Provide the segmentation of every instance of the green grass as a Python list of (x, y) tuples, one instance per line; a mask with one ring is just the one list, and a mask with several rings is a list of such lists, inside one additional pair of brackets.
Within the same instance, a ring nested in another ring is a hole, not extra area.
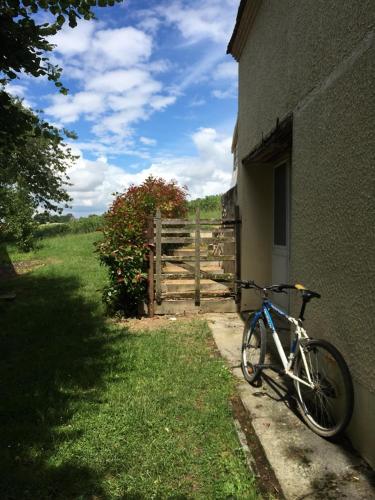
[[(12, 303), (0, 303), (1, 330), (0, 335), (1, 410), (0, 415), (0, 498), (61, 499), (186, 498), (257, 498), (253, 478), (249, 475), (234, 429), (228, 400), (233, 390), (233, 380), (223, 362), (213, 354), (210, 331), (203, 321), (177, 322), (158, 330), (135, 332), (104, 317), (99, 290), (105, 282), (105, 270), (99, 266), (93, 251), (93, 242), (99, 237), (95, 233), (46, 238), (41, 248), (26, 257), (45, 264), (2, 285), (15, 290), (18, 298)], [(9, 249), (13, 261), (22, 262), (26, 256)]]
[[(203, 219), (211, 219), (220, 220), (222, 216), (221, 211), (222, 210), (216, 209), (201, 209), (200, 212), (200, 218)], [(188, 214), (188, 219), (191, 220), (195, 220), (196, 215), (195, 211), (189, 211)]]

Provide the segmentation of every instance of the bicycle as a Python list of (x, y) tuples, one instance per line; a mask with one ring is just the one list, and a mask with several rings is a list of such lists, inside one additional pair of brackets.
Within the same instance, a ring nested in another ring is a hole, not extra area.
[[(261, 287), (253, 281), (238, 280), (239, 287), (250, 289), (256, 289), (262, 293), (262, 305), (260, 309), (250, 314), (245, 324), (242, 343), (241, 367), (244, 377), (251, 385), (260, 386), (262, 382), (261, 377), (262, 371), (268, 368), (292, 379), (296, 391), (298, 408), (304, 421), (317, 434), (326, 438), (331, 438), (343, 432), (352, 417), (354, 400), (353, 387), (349, 370), (344, 359), (340, 353), (333, 345), (326, 341), (309, 338), (303, 324), (306, 306), (311, 299), (321, 297), (319, 293), (307, 289), (302, 285), (279, 284), (266, 287)], [(269, 292), (282, 293), (288, 293), (284, 290), (298, 290), (302, 296), (302, 304), (298, 320), (291, 317), (270, 301), (268, 297)], [(280, 317), (287, 320), (294, 328), (289, 355), (288, 359), (280, 340), (271, 313), (275, 313)], [(267, 346), (266, 324), (270, 330), (282, 363), (282, 368), (265, 362)]]

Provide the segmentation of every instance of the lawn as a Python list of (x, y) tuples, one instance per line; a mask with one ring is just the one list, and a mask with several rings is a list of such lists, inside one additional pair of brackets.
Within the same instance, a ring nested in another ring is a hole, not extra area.
[(99, 266), (92, 248), (98, 234), (78, 234), (45, 239), (38, 250), (25, 256), (10, 249), (10, 254), (22, 274), (2, 285), (3, 289), (13, 289), (18, 296), (12, 303), (0, 303), (1, 330), (0, 341), (1, 412), (0, 417), (0, 497), (13, 499), (75, 498), (80, 499), (163, 498), (257, 498), (253, 479), (248, 472), (234, 429), (228, 401), (234, 387), (231, 375), (213, 349), (210, 331), (204, 321), (177, 321), (155, 330), (131, 330), (125, 324), (105, 319), (99, 289), (105, 282), (105, 270)]

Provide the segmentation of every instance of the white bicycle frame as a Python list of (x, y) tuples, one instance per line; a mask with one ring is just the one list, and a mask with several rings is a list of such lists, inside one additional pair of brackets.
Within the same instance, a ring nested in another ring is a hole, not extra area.
[[(264, 303), (262, 309), (267, 320), (268, 325), (272, 332), (272, 336), (283, 365), (285, 375), (287, 375), (291, 378), (307, 386), (312, 389), (314, 388), (314, 384), (311, 378), (310, 372), (304, 351), (301, 345), (301, 339), (309, 339), (305, 329), (301, 325), (299, 321), (292, 317), (286, 314), (268, 301), (266, 306)], [(294, 334), (295, 349), (290, 352), (288, 359), (281, 343), (279, 337), (268, 308), (272, 309), (278, 314), (289, 321), (295, 327)], [(304, 366), (308, 382), (294, 375), (292, 368), (297, 349), (299, 349)]]

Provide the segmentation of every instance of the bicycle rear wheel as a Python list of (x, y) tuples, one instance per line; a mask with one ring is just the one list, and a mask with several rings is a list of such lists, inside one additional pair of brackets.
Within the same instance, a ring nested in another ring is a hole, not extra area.
[(260, 317), (255, 324), (253, 324), (254, 314), (251, 314), (245, 324), (243, 333), (241, 366), (244, 377), (250, 384), (257, 385), (261, 371), (257, 369), (257, 365), (265, 363), (264, 362), (266, 351), (266, 332), (263, 320)]
[[(314, 385), (314, 390), (296, 379), (294, 382), (298, 398), (298, 403), (302, 416), (306, 423), (314, 432), (323, 437), (329, 438), (337, 435), (344, 431), (352, 416), (354, 399), (353, 392), (353, 387), (349, 370), (342, 356), (334, 346), (323, 340), (310, 340), (303, 346), (303, 350), (311, 379)], [(306, 370), (300, 351), (294, 364), (294, 374), (302, 380), (308, 382)]]

